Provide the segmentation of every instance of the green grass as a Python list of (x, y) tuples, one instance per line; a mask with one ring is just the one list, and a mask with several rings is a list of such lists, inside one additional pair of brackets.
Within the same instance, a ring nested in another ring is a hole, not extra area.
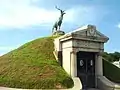
[(112, 81), (118, 83), (120, 83), (120, 68), (119, 68), (111, 63), (105, 60), (103, 60), (103, 70), (104, 76), (105, 76)]
[(10, 52), (0, 57), (0, 86), (3, 86), (15, 88), (25, 88), (34, 89), (39, 88), (43, 89), (57, 88), (69, 88), (73, 86), (73, 82), (71, 78), (58, 63), (55, 59), (54, 55), (53, 54), (54, 47), (53, 40), (56, 37), (43, 37), (45, 38), (40, 38), (33, 41), (27, 43), (17, 49)]

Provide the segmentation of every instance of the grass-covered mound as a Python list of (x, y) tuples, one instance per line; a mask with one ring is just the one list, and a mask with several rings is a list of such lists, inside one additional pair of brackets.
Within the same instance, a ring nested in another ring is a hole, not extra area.
[(119, 68), (111, 63), (105, 60), (103, 60), (103, 70), (104, 76), (105, 76), (112, 81), (118, 83), (120, 83), (120, 68)]
[(0, 57), (0, 86), (3, 86), (15, 88), (30, 88), (28, 89), (37, 88), (47, 88), (45, 89), (52, 88), (69, 88), (73, 86), (73, 81), (58, 63), (55, 59), (54, 55), (53, 54), (54, 47), (53, 40), (56, 37), (47, 37), (43, 38), (40, 38), (33, 41), (27, 43), (19, 48), (8, 53)]

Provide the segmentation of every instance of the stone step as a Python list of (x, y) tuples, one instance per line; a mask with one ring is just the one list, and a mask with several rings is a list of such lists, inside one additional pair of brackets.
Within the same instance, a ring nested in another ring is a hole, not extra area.
[(99, 90), (101, 89), (94, 88), (91, 88), (87, 89), (82, 89), (85, 90)]

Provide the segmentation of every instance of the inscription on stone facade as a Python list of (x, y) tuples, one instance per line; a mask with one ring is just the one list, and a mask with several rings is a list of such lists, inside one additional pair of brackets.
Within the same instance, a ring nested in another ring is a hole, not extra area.
[(90, 41), (86, 41), (80, 40), (82, 41), (76, 40), (75, 47), (86, 48), (101, 49), (103, 49), (103, 43), (95, 42)]

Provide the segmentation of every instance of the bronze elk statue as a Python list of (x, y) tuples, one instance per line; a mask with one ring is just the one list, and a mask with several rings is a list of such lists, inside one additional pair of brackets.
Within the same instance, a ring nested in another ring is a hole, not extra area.
[(57, 20), (53, 26), (52, 31), (53, 34), (54, 30), (57, 31), (55, 32), (59, 31), (61, 26), (64, 14), (66, 14), (65, 11), (66, 10), (62, 10), (60, 9), (56, 6), (55, 8), (61, 12), (59, 13), (61, 13), (59, 18), (58, 21)]

